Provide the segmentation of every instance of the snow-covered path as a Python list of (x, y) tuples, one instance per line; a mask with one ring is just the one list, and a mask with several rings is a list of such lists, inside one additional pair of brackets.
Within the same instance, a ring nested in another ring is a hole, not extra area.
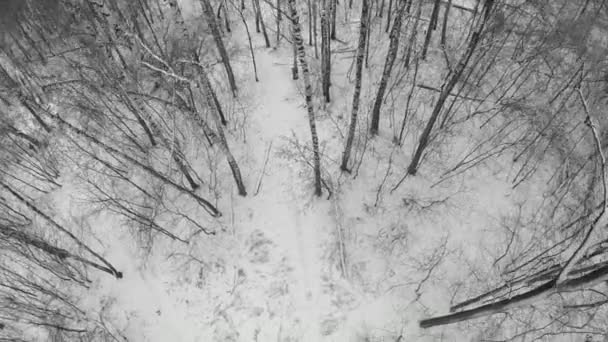
[[(324, 216), (323, 204), (319, 204), (313, 196), (311, 183), (312, 172), (298, 157), (292, 144), (294, 136), (303, 144), (309, 144), (308, 123), (303, 98), (298, 92), (296, 84), (290, 77), (290, 66), (284, 63), (290, 59), (279, 51), (257, 53), (261, 80), (254, 97), (257, 107), (249, 119), (251, 130), (250, 136), (259, 141), (251, 141), (256, 167), (263, 168), (266, 151), (272, 146), (260, 192), (248, 200), (250, 216), (243, 224), (251, 226), (256, 233), (264, 236), (273, 247), (267, 261), (253, 266), (265, 282), (255, 285), (269, 288), (265, 294), (272, 298), (272, 284), (282, 277), (287, 279), (282, 295), (280, 316), (292, 322), (279, 322), (280, 327), (287, 325), (295, 328), (297, 341), (319, 341), (320, 304), (322, 267), (325, 263), (322, 259), (322, 241), (319, 236), (319, 230), (324, 228), (319, 218)], [(281, 336), (264, 335), (263, 326), (260, 332), (260, 340), (281, 340)], [(274, 330), (273, 323), (269, 322), (268, 330)], [(283, 273), (276, 270), (288, 270)]]

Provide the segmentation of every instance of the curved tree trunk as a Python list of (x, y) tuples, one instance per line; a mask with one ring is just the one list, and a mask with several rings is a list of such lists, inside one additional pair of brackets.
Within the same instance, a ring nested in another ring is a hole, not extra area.
[(367, 38), (368, 10), (368, 0), (362, 0), (361, 23), (356, 59), (356, 76), (354, 93), (353, 98), (351, 118), (349, 130), (342, 158), (341, 169), (344, 171), (349, 171), (348, 166), (348, 161), (350, 157), (353, 142), (357, 124), (358, 108), (359, 110), (361, 87), (363, 62)]
[(291, 15), (291, 21), (293, 29), (293, 34), (294, 44), (296, 44), (298, 56), (305, 87), (305, 96), (311, 133), (313, 149), (314, 186), (315, 190), (315, 195), (320, 196), (322, 192), (321, 183), (320, 161), (318, 137), (316, 129), (314, 106), (312, 99), (312, 88), (304, 44), (302, 36), (300, 23), (295, 0), (289, 0), (288, 2)]

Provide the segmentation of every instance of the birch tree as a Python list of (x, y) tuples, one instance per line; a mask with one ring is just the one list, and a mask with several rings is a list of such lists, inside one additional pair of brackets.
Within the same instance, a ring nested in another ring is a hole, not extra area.
[(294, 42), (297, 48), (297, 53), (305, 89), (305, 97), (312, 140), (313, 160), (314, 186), (314, 194), (320, 197), (322, 193), (321, 178), (321, 172), (319, 148), (319, 139), (317, 134), (315, 114), (313, 100), (313, 95), (312, 86), (306, 54), (296, 2), (295, 0), (288, 0), (291, 17), (292, 30)]

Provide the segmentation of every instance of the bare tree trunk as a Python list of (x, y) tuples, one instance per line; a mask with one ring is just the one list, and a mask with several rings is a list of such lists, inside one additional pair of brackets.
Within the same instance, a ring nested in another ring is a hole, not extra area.
[[(293, 80), (297, 80), (299, 78), (298, 74), (297, 59), (297, 47), (295, 41), (290, 45), (292, 45), (293, 55), (293, 62), (291, 70), (292, 72), (292, 78)], [(293, 33), (292, 31), (292, 35), (293, 37)]]
[(262, 31), (264, 38), (267, 49), (271, 47), (270, 43), (265, 24), (261, 11), (259, 0), (253, 0), (256, 13), (256, 22), (256, 24), (258, 19), (261, 25)]
[(389, 0), (387, 15), (387, 22), (386, 26), (385, 31), (386, 32), (388, 33), (391, 21), (392, 11), (391, 12), (392, 8), (393, 0)]
[(446, 81), (442, 87), (441, 92), (430, 117), (424, 130), (420, 137), (418, 145), (413, 158), (408, 168), (408, 174), (415, 175), (423, 153), (429, 142), (430, 134), (447, 98), (450, 94), (458, 81), (475, 50), (478, 44), (482, 32), (492, 7), (493, 0), (486, 0), (485, 7), (485, 18), (482, 19), (472, 34), (465, 52), (462, 56), (457, 66), (448, 73)]
[(405, 11), (407, 0), (400, 0), (398, 11), (396, 15), (393, 27), (390, 34), (390, 43), (381, 80), (379, 86), (372, 112), (372, 117), (370, 131), (372, 135), (378, 134), (379, 126), (380, 110), (384, 99), (384, 95), (396, 57), (398, 51), (402, 22), (402, 18)]
[(422, 54), (422, 60), (426, 60), (427, 51), (432, 37), (432, 33), (436, 28), (436, 24), (440, 6), (441, 6), (441, 0), (435, 0), (428, 28), (427, 29), (425, 40), (423, 47)]
[[(370, 42), (372, 31), (372, 27), (370, 26), (368, 31), (367, 34), (367, 40), (365, 52), (365, 68), (369, 68), (369, 52)], [(368, 16), (367, 21), (371, 26), (372, 20), (372, 11), (371, 8), (368, 12)]]
[(149, 166), (144, 164), (136, 159), (121, 151), (102, 142), (85, 131), (73, 125), (56, 114), (48, 113), (49, 116), (61, 125), (66, 127), (71, 131), (96, 145), (104, 150), (111, 155), (118, 156), (138, 167), (139, 167), (154, 177), (169, 185), (179, 191), (188, 195), (203, 207), (208, 213), (214, 217), (220, 217), (221, 213), (214, 205), (181, 185), (176, 183), (156, 170)]
[[(257, 72), (257, 67), (251, 36), (248, 25), (242, 10), (237, 8), (237, 10), (245, 28), (248, 40), (248, 43), (250, 51), (252, 57), (252, 61), (254, 72), (254, 77), (256, 82), (259, 82), (259, 80)], [(214, 104), (217, 102), (213, 100)], [(215, 97), (214, 98), (216, 101)]]
[(221, 107), (221, 105), (218, 100), (216, 94), (215, 90), (210, 85), (209, 89), (218, 112), (222, 125), (226, 126), (227, 124), (227, 120)]
[(321, 42), (322, 86), (323, 95), (327, 103), (329, 103), (331, 99), (330, 97), (331, 63), (330, 29), (331, 24), (327, 14), (330, 12), (329, 3), (334, 0), (322, 0), (321, 7)]
[(86, 244), (79, 239), (71, 232), (59, 224), (33, 204), (33, 203), (29, 201), (7, 184), (0, 182), (0, 186), (10, 193), (20, 202), (41, 217), (52, 226), (67, 236), (81, 248), (82, 248), (99, 260), (107, 267), (108, 273), (113, 274), (117, 278), (122, 278), (122, 273), (116, 270), (111, 263), (110, 263), (98, 253), (94, 251)]
[(362, 74), (363, 63), (365, 48), (367, 40), (368, 12), (368, 0), (362, 0), (362, 7), (361, 16), (360, 31), (356, 59), (356, 74), (355, 87), (353, 97), (352, 109), (350, 125), (345, 147), (342, 158), (341, 170), (349, 172), (348, 163), (350, 156), (355, 133), (356, 133), (357, 119), (360, 101)]
[(312, 39), (313, 41), (313, 37), (312, 28), (313, 28), (312, 21), (313, 16), (311, 0), (307, 0), (307, 9), (308, 29), (308, 41), (309, 47), (313, 45)]
[(595, 286), (608, 280), (608, 266), (604, 266), (580, 277), (567, 280), (560, 284), (557, 283), (556, 279), (547, 282), (533, 289), (506, 299), (448, 315), (435, 317), (419, 321), (420, 328), (427, 328), (455, 323), (504, 312), (509, 309), (535, 303), (557, 293), (571, 292)]
[(35, 119), (38, 123), (46, 132), (50, 132), (52, 130), (51, 129), (45, 121), (40, 117), (36, 111), (27, 101), (24, 97), (24, 95), (20, 95), (20, 101), (21, 103)]
[(227, 32), (230, 33), (231, 31), (228, 9), (227, 1), (225, 0), (224, 1), (224, 20)]
[(252, 3), (255, 15), (255, 21), (256, 33), (260, 33), (260, 19), (261, 15), (257, 8), (256, 3), (255, 5), (255, 0), (252, 0)]
[[(206, 71), (201, 68), (201, 72), (199, 73), (200, 79), (200, 86), (207, 104), (212, 110), (211, 116), (215, 123), (217, 135), (209, 134), (215, 137), (220, 148), (226, 157), (239, 193), (239, 195), (244, 196), (248, 195), (243, 181), (239, 166), (231, 152), (228, 145), (220, 119), (218, 109), (211, 93), (212, 89), (211, 84), (208, 78)], [(204, 130), (208, 130), (208, 127), (202, 118), (199, 118), (199, 121), (202, 125)]]
[(446, 41), (446, 33), (448, 22), (449, 14), (452, 4), (452, 0), (448, 0), (448, 4), (446, 5), (446, 9), (445, 9), (443, 21), (442, 25), (441, 40), (440, 42), (442, 49), (445, 49)]
[(302, 36), (300, 23), (295, 0), (288, 0), (291, 16), (291, 21), (293, 29), (293, 38), (297, 48), (298, 56), (305, 86), (305, 97), (307, 106), (309, 122), (311, 133), (313, 152), (314, 183), (315, 195), (319, 196), (322, 194), (321, 181), (319, 146), (315, 120), (314, 105), (312, 99), (312, 85), (309, 72), (305, 49)]
[(312, 0), (313, 23), (314, 46), (314, 48), (315, 58), (318, 59), (318, 51), (317, 26), (318, 6), (317, 4), (318, 0)]
[(31, 235), (23, 231), (14, 229), (8, 226), (0, 225), (0, 235), (17, 242), (25, 245), (34, 247), (48, 254), (61, 260), (68, 259), (72, 259), (78, 261), (107, 273), (119, 279), (122, 278), (122, 272), (117, 271), (89, 260), (73, 254), (62, 248), (56, 247), (51, 245), (42, 239)]
[(213, 9), (209, 1), (210, 0), (200, 0), (202, 7), (208, 21), (208, 24), (214, 38), (217, 47), (228, 77), (228, 79), (233, 95), (236, 96), (237, 92), (237, 88), (234, 75), (226, 49), (221, 37), (218, 26), (213, 13)]
[(331, 20), (331, 39), (334, 40), (336, 39), (336, 20), (337, 4), (337, 0), (329, 0), (330, 4)]
[(279, 46), (280, 40), (280, 23), (282, 19), (281, 3), (280, 0), (276, 0), (276, 45)]
[[(418, 26), (420, 21), (422, 5), (419, 1), (416, 12), (416, 17), (413, 26), (411, 30), (411, 34), (408, 40), (407, 47), (407, 51), (405, 55), (404, 61), (404, 65), (406, 68), (409, 67), (411, 57), (412, 49), (416, 47), (417, 40)], [(409, 14), (410, 7), (413, 0), (410, 1), (406, 10)]]

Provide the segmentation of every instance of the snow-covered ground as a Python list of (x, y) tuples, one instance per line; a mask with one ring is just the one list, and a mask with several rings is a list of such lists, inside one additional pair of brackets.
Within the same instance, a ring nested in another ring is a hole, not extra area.
[[(455, 291), (462, 298), (457, 288), (472, 274), (491, 276), (491, 271), (483, 268), (485, 258), (499, 254), (495, 247), (504, 237), (499, 229), (500, 214), (513, 206), (510, 187), (502, 172), (487, 167), (435, 186), (436, 170), (446, 166), (441, 158), (430, 158), (419, 176), (407, 178), (397, 190), (391, 191), (404, 174), (416, 136), (407, 136), (405, 147), (395, 149), (389, 131), (368, 142), (364, 158), (356, 176), (340, 173), (338, 166), (352, 95), (352, 84), (349, 78), (350, 58), (335, 57), (332, 89), (335, 101), (325, 108), (319, 104), (318, 117), (325, 178), (332, 191), (331, 197), (314, 198), (312, 190), (312, 171), (298, 150), (309, 147), (310, 135), (301, 84), (291, 79), (291, 49), (285, 40), (278, 49), (264, 49), (260, 35), (253, 36), (260, 82), (254, 82), (245, 45), (243, 28), (234, 28), (231, 44), (242, 50), (235, 60), (240, 85), (239, 104), (241, 111), (234, 110), (229, 142), (244, 174), (249, 195), (240, 198), (234, 189), (219, 199), (223, 217), (208, 223), (218, 231), (216, 236), (196, 235), (188, 245), (158, 237), (148, 254), (141, 253), (132, 234), (111, 228), (121, 224), (110, 217), (94, 217), (91, 221), (92, 229), (102, 234), (107, 256), (125, 273), (125, 279), (117, 280), (102, 276), (82, 298), (92, 308), (102, 308), (102, 318), (130, 341), (397, 341), (454, 341), (474, 339), (469, 331), (419, 330), (417, 321), (430, 315), (446, 313)], [(362, 101), (364, 122), (376, 84), (365, 80)], [(348, 27), (356, 33), (356, 22), (342, 27), (345, 41), (349, 41)], [(366, 74), (379, 73), (381, 67), (376, 60)], [(230, 178), (221, 185), (230, 190)]]

